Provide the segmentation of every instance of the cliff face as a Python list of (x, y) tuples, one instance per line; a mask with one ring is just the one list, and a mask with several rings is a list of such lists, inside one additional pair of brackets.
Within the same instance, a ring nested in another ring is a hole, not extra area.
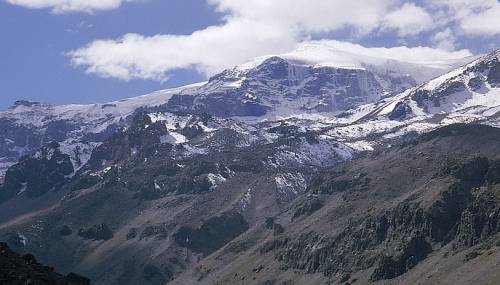
[[(393, 206), (351, 221), (338, 235), (330, 236), (313, 232), (305, 233), (296, 238), (287, 238), (274, 241), (264, 246), (262, 252), (277, 251), (276, 259), (282, 262), (289, 268), (300, 269), (308, 273), (320, 272), (329, 277), (333, 277), (373, 268), (370, 280), (374, 281), (394, 278), (403, 274), (425, 260), (428, 255), (446, 245), (451, 244), (456, 252), (470, 248), (496, 235), (499, 231), (499, 201), (496, 197), (499, 193), (498, 167), (500, 161), (479, 157), (447, 165), (440, 173), (436, 173), (436, 179), (443, 179), (450, 175), (454, 181), (424, 206), (422, 200), (415, 197), (416, 193)], [(346, 194), (356, 189), (347, 187)], [(369, 181), (365, 191), (370, 192), (370, 183)], [(328, 182), (336, 185), (336, 180)], [(328, 189), (323, 187), (321, 191)], [(409, 189), (410, 193), (415, 190)]]
[(74, 171), (73, 165), (69, 156), (60, 152), (59, 144), (54, 142), (36, 152), (21, 158), (18, 163), (7, 171), (4, 183), (0, 188), (0, 203), (4, 202), (16, 196), (24, 193), (29, 197), (37, 197), (41, 196), (49, 191), (58, 191), (63, 185), (69, 181), (69, 177)]
[[(499, 282), (495, 265), (489, 261), (500, 256), (500, 149), (495, 142), (500, 136), (499, 129), (476, 125), (453, 125), (429, 133), (366, 158), (350, 162), (318, 175), (310, 182), (306, 194), (298, 198), (290, 208), (271, 220), (282, 228), (280, 232), (251, 230), (214, 257), (203, 262), (205, 270), (217, 270), (204, 277), (194, 270), (190, 274), (203, 277), (202, 284), (231, 284), (238, 281), (247, 284), (302, 284), (300, 280), (309, 280), (309, 284), (339, 283), (362, 284), (411, 284), (415, 283), (432, 284), (483, 284)], [(461, 275), (460, 269), (481, 267), (481, 277)], [(228, 250), (248, 242), (254, 245), (243, 253)], [(232, 257), (237, 259), (219, 271), (220, 261)], [(191, 277), (183, 276), (173, 284), (180, 284)], [(261, 229), (271, 227), (262, 225)]]

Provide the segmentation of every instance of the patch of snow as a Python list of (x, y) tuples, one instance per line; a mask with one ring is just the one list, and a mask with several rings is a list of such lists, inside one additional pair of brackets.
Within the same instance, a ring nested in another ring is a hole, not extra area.
[(23, 244), (24, 247), (26, 247), (28, 240), (23, 234), (19, 233), (18, 232), (18, 237), (21, 244)]
[(161, 188), (157, 183), (155, 180), (154, 184), (155, 190), (161, 190)]
[(160, 137), (160, 143), (165, 144), (182, 144), (188, 142), (187, 138), (183, 135), (179, 133), (175, 132), (170, 132), (166, 135), (164, 135)]
[(250, 205), (252, 201), (252, 188), (249, 188), (238, 201), (237, 203), (237, 207), (241, 210), (239, 211), (244, 211)]
[(188, 144), (184, 144), (183, 146), (186, 151), (188, 155), (205, 154), (209, 153), (208, 152), (208, 150), (203, 148), (199, 148), (194, 146), (192, 146)]
[(303, 174), (296, 172), (298, 173), (283, 173), (277, 174), (274, 178), (277, 189), (280, 196), (291, 196), (289, 195), (295, 196), (305, 191), (307, 187), (307, 183)]
[(132, 156), (136, 155), (138, 152), (138, 148), (135, 146), (131, 148), (130, 152)]
[(73, 166), (74, 172), (75, 173), (83, 167), (90, 159), (93, 150), (98, 147), (102, 143), (90, 142), (84, 143), (73, 139), (69, 139), (60, 143), (59, 149), (61, 153), (69, 155), (71, 161)]
[(357, 152), (372, 151), (374, 150), (373, 146), (373, 142), (366, 141), (362, 140), (354, 142), (348, 142), (344, 144), (347, 145), (347, 146)]
[(17, 195), (21, 195), (23, 193), (27, 190), (27, 183), (20, 183), (22, 184), (22, 188), (21, 189), (17, 194)]
[(210, 184), (211, 184), (210, 189), (210, 191), (215, 191), (218, 186), (226, 181), (226, 178), (219, 174), (208, 173), (207, 178)]
[(15, 161), (12, 160), (7, 158), (0, 158), (0, 182), (2, 181), (5, 176), (6, 172), (7, 172), (8, 168), (15, 164)]

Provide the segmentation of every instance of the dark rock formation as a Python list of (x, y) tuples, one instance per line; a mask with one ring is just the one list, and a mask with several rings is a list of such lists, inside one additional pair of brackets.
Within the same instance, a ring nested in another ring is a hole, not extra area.
[(73, 232), (72, 230), (69, 226), (65, 225), (63, 226), (62, 226), (59, 232), (61, 236), (68, 236), (72, 234)]
[(89, 285), (91, 280), (73, 273), (71, 273), (65, 276), (55, 272), (53, 268), (39, 264), (32, 255), (28, 254), (22, 256), (10, 250), (6, 243), (0, 243), (0, 284), (11, 285), (24, 285), (28, 284), (39, 285)]
[[(273, 106), (281, 104), (280, 100), (291, 100), (299, 98), (310, 98), (310, 102), (298, 107), (307, 110), (313, 110), (319, 112), (328, 112), (346, 110), (375, 100), (384, 94), (384, 88), (381, 86), (386, 84), (389, 92), (400, 92), (409, 87), (417, 84), (410, 76), (402, 75), (375, 74), (369, 70), (327, 67), (310, 67), (294, 64), (280, 57), (271, 57), (264, 61), (258, 66), (249, 70), (241, 71), (227, 70), (211, 78), (207, 85), (194, 94), (184, 94), (174, 95), (166, 105), (166, 109), (170, 111), (188, 111), (198, 113), (207, 113), (217, 116), (225, 117), (236, 116), (261, 116), (272, 110)], [(237, 83), (231, 88), (216, 88), (216, 86), (223, 86), (230, 83)]]
[(222, 247), (229, 242), (247, 230), (249, 227), (247, 223), (241, 214), (233, 212), (227, 212), (220, 216), (211, 218), (204, 222), (201, 227), (196, 229), (185, 226), (181, 227), (173, 236), (176, 242), (180, 245), (188, 248), (194, 251), (207, 255)]
[(402, 120), (407, 119), (410, 115), (411, 117), (412, 112), (411, 108), (405, 103), (403, 102), (398, 102), (392, 111), (389, 115), (389, 119), (392, 120)]
[(484, 84), (483, 80), (482, 79), (478, 77), (473, 77), (475, 78), (471, 78), (468, 83), (468, 86), (471, 90), (476, 91), (480, 89)]
[(153, 285), (163, 285), (165, 284), (173, 278), (173, 274), (171, 271), (167, 270), (163, 271), (159, 268), (155, 266), (150, 264), (146, 264), (143, 269), (143, 274), (144, 280)]
[(276, 236), (281, 234), (284, 233), (285, 229), (284, 228), (281, 224), (276, 223), (273, 218), (267, 218), (265, 222), (265, 227), (270, 230), (272, 230), (274, 235)]
[(427, 257), (428, 254), (432, 252), (432, 246), (428, 243), (424, 237), (414, 236), (408, 243), (404, 245), (403, 250), (396, 256), (391, 257), (383, 256), (371, 277), (374, 281), (394, 278), (403, 274), (412, 268), (418, 263)]
[(323, 203), (320, 199), (316, 198), (315, 198), (308, 200), (297, 208), (294, 213), (292, 217), (292, 220), (296, 219), (302, 216), (309, 216), (315, 212), (323, 207)]
[[(346, 173), (341, 170), (318, 176), (313, 179), (309, 188), (309, 191), (314, 194), (327, 194), (340, 193), (349, 190), (357, 189), (359, 191), (365, 191), (367, 186), (370, 182), (370, 178), (363, 173), (358, 173), (353, 176), (351, 173)], [(313, 202), (317, 205), (318, 202)]]
[(28, 197), (38, 197), (51, 190), (56, 191), (60, 189), (69, 180), (67, 176), (73, 173), (74, 169), (69, 156), (60, 152), (58, 143), (54, 142), (46, 147), (30, 155), (22, 157), (17, 164), (10, 167), (7, 172), (5, 178), (5, 182), (0, 188), (0, 203), (10, 199), (24, 191)]
[(112, 232), (106, 224), (98, 224), (100, 225), (95, 225), (87, 229), (80, 229), (77, 235), (85, 239), (98, 241), (100, 240), (105, 241), (110, 239), (114, 236)]
[(490, 69), (488, 73), (487, 81), (493, 86), (498, 86), (500, 83), (500, 63), (498, 59), (498, 57), (496, 60), (492, 61), (490, 65)]
[(163, 225), (158, 225), (150, 226), (146, 227), (142, 232), (140, 236), (140, 239), (150, 238), (151, 237), (155, 237), (159, 239), (164, 239), (168, 237), (170, 231), (173, 229), (174, 225), (161, 224)]
[[(465, 250), (487, 240), (500, 232), (500, 177), (500, 161), (479, 156), (464, 159), (459, 156), (445, 161), (440, 161), (439, 167), (435, 168), (428, 166), (433, 178), (442, 181), (448, 181), (448, 186), (434, 195), (430, 201), (423, 202), (417, 199), (417, 195), (410, 196), (390, 208), (362, 216), (354, 220), (350, 220), (344, 230), (333, 236), (312, 231), (292, 237), (281, 237), (265, 244), (260, 249), (261, 253), (275, 252), (276, 259), (283, 263), (283, 268), (299, 269), (307, 273), (315, 273), (320, 272), (331, 278), (358, 271), (374, 269), (370, 280), (375, 281), (394, 278), (402, 275), (424, 260), (433, 251), (451, 243), (455, 251)], [(334, 194), (343, 193), (347, 195), (368, 191), (372, 182), (369, 174), (358, 174), (348, 181), (344, 178), (353, 176), (346, 169), (342, 168), (320, 176), (314, 180), (309, 191)], [(423, 143), (433, 140), (452, 140), (462, 136), (474, 136), (477, 131), (476, 139), (481, 140), (488, 145), (490, 138), (493, 143), (493, 130), (488, 130), (486, 135), (479, 127), (458, 125), (444, 128), (423, 136), (414, 143)], [(311, 204), (313, 200), (309, 200), (295, 211), (297, 217), (313, 208)]]
[(133, 239), (137, 237), (137, 229), (135, 228), (131, 228), (127, 234), (126, 237), (127, 240), (129, 240)]

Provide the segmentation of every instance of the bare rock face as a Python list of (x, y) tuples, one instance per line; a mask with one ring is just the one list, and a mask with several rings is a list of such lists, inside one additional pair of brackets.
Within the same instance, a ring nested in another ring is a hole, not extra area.
[(497, 60), (492, 62), (490, 68), (487, 79), (490, 84), (493, 85), (498, 86), (500, 83), (500, 63), (498, 59)]
[(302, 216), (309, 216), (320, 209), (324, 206), (322, 201), (319, 199), (311, 199), (309, 200), (308, 200), (297, 208), (294, 213), (292, 217), (292, 219), (296, 219)]
[(391, 257), (383, 256), (379, 262), (378, 266), (375, 270), (370, 279), (374, 281), (380, 280), (389, 279), (402, 275), (412, 268), (419, 262), (426, 258), (428, 254), (432, 252), (432, 246), (422, 237), (413, 237), (410, 241), (405, 244), (403, 249), (398, 255)]
[(220, 216), (209, 219), (198, 229), (194, 229), (190, 227), (181, 227), (173, 236), (177, 243), (194, 251), (207, 255), (217, 250), (244, 232), (249, 228), (247, 223), (239, 213), (228, 212)]
[(326, 67), (317, 67), (294, 64), (280, 57), (271, 57), (263, 62), (257, 67), (246, 70), (227, 70), (211, 78), (209, 82), (193, 94), (186, 94), (174, 95), (166, 105), (168, 111), (187, 111), (210, 114), (223, 117), (240, 116), (262, 116), (286, 105), (292, 111), (337, 112), (368, 103), (374, 102), (386, 94), (400, 92), (409, 87), (416, 85), (415, 81), (406, 76), (374, 74), (374, 72), (362, 69), (357, 69)]
[[(500, 160), (477, 156), (468, 159), (454, 158), (440, 163), (438, 168), (428, 164), (426, 171), (436, 171), (432, 174), (433, 179), (444, 181), (451, 181), (445, 189), (440, 190), (425, 202), (419, 199), (419, 195), (428, 195), (417, 192), (393, 206), (348, 222), (344, 230), (334, 236), (313, 231), (290, 237), (280, 237), (266, 243), (259, 249), (262, 254), (274, 253), (276, 259), (282, 263), (284, 269), (297, 269), (307, 273), (321, 273), (332, 279), (359, 271), (372, 271), (370, 281), (388, 280), (403, 275), (425, 260), (430, 254), (450, 244), (456, 254), (493, 239), (500, 231), (500, 201), (497, 196), (500, 192)], [(346, 170), (338, 170), (338, 172), (320, 176), (315, 181), (309, 190), (314, 193), (352, 195), (361, 195), (365, 191), (369, 197), (373, 187), (372, 179), (365, 180), (361, 177), (374, 177), (368, 173), (358, 175), (352, 180), (344, 180)], [(435, 143), (440, 140), (463, 136), (474, 136), (471, 126), (459, 125), (441, 129), (421, 137), (415, 144), (425, 144), (430, 141)], [(498, 136), (498, 130), (488, 129), (492, 132), (477, 136), (482, 145), (488, 145), (493, 136)], [(311, 205), (316, 198), (307, 200), (303, 205)], [(303, 206), (299, 210), (304, 211), (310, 208)], [(364, 180), (364, 187), (359, 184), (359, 180)], [(399, 191), (414, 191), (410, 188)], [(474, 130), (478, 135), (481, 130)]]
[(59, 234), (62, 236), (68, 236), (72, 234), (73, 232), (73, 230), (67, 225), (63, 225), (60, 229)]
[[(407, 119), (422, 111), (427, 114), (438, 114), (444, 112), (451, 112), (453, 104), (460, 106), (468, 102), (474, 102), (475, 98), (496, 89), (500, 86), (500, 51), (495, 51), (473, 62), (458, 69), (454, 72), (446, 74), (420, 86), (414, 88), (407, 91), (407, 95), (395, 105), (388, 117), (392, 120), (396, 120)], [(420, 111), (415, 109), (415, 105)]]
[(71, 273), (65, 276), (55, 272), (53, 268), (39, 264), (32, 255), (28, 254), (22, 256), (10, 250), (6, 243), (0, 243), (0, 284), (22, 285), (26, 284), (45, 285), (90, 285), (90, 280), (86, 278), (73, 273)]
[(80, 229), (78, 233), (79, 236), (85, 239), (94, 240), (100, 240), (105, 241), (110, 239), (114, 236), (112, 232), (106, 224), (98, 224), (100, 225), (95, 225), (87, 229)]
[(59, 149), (59, 144), (55, 142), (50, 144), (46, 147), (30, 155), (22, 157), (18, 163), (13, 166), (7, 171), (4, 184), (0, 188), (0, 202), (4, 202), (15, 196), (25, 192), (28, 197), (38, 197), (50, 191), (57, 191), (70, 179), (66, 178), (74, 171), (72, 163), (69, 156), (62, 153)]
[(395, 107), (389, 115), (388, 119), (389, 118), (391, 120), (403, 120), (410, 116), (411, 116), (412, 112), (411, 108), (408, 105), (401, 102), (398, 102)]

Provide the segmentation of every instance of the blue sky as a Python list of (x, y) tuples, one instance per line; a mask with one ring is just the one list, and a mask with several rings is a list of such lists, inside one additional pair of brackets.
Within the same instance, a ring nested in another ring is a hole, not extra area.
[(166, 83), (148, 80), (140, 80), (124, 81), (85, 74), (82, 69), (72, 67), (64, 53), (84, 45), (97, 38), (115, 38), (130, 32), (151, 35), (162, 33), (187, 34), (193, 31), (219, 22), (221, 17), (202, 0), (184, 0), (152, 1), (146, 4), (134, 3), (112, 11), (98, 12), (92, 15), (86, 13), (55, 15), (45, 10), (28, 9), (8, 4), (0, 0), (0, 33), (2, 40), (0, 46), (1, 61), (0, 72), (0, 109), (4, 109), (12, 105), (15, 100), (25, 99), (56, 104), (105, 102), (111, 100), (134, 96), (156, 90), (203, 80), (203, 76), (193, 70), (176, 71)]
[[(276, 0), (271, 3), (266, 0), (104, 0), (96, 1), (70, 0), (0, 0), (0, 33), (2, 40), (0, 47), (1, 62), (0, 71), (0, 110), (9, 107), (15, 100), (24, 99), (56, 104), (104, 102), (143, 94), (152, 91), (200, 81), (214, 73), (257, 56), (290, 51), (299, 43), (313, 39), (332, 39), (357, 43), (368, 47), (423, 46), (438, 50), (454, 51), (465, 49), (474, 54), (483, 53), (500, 47), (500, 4), (495, 0), (424, 0), (414, 1), (384, 0), (365, 0), (361, 8), (357, 1), (317, 0)], [(83, 3), (82, 6), (68, 6), (68, 3)], [(104, 8), (101, 3), (110, 3)]]

